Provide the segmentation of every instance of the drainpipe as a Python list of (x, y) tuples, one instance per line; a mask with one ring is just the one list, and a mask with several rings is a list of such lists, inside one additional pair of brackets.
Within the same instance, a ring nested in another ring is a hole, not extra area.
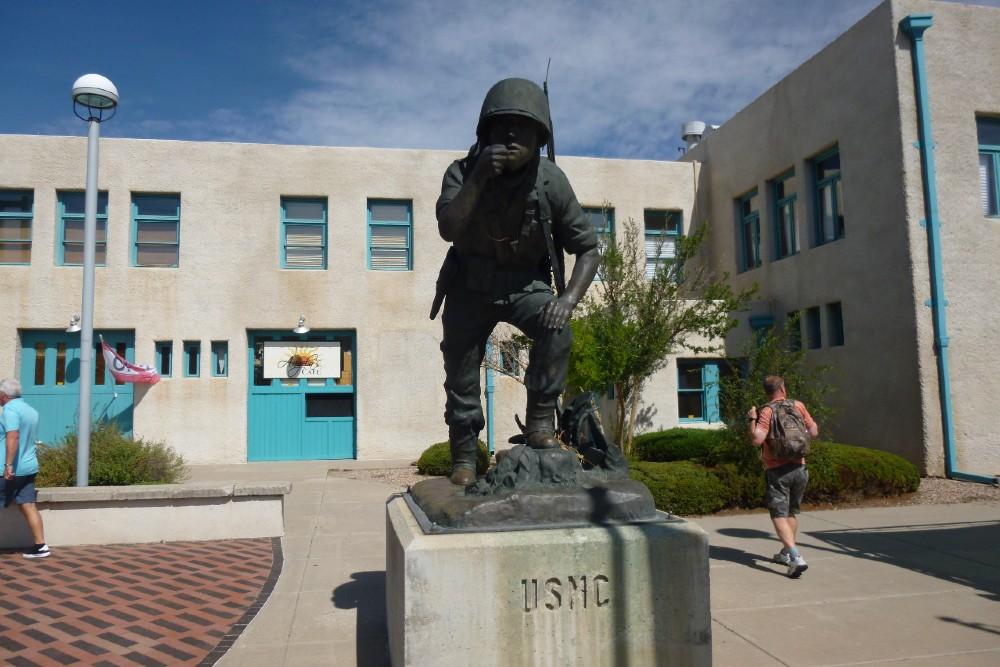
[(936, 354), (944, 441), (946, 474), (948, 478), (997, 485), (999, 478), (957, 470), (949, 367), (947, 354), (949, 341), (946, 319), (942, 257), (939, 228), (940, 224), (937, 206), (936, 179), (929, 100), (925, 62), (923, 32), (932, 25), (932, 14), (911, 14), (901, 21), (900, 27), (910, 38), (919, 126), (919, 148), (921, 155), (925, 217), (923, 223), (927, 231), (929, 263), (931, 278), (931, 298), (928, 303), (932, 311), (935, 338), (934, 345)]
[[(486, 365), (486, 410), (487, 432), (487, 440), (488, 450), (491, 454), (495, 451), (494, 442), (494, 399), (495, 385), (494, 370), (488, 362)], [(487, 341), (486, 358), (488, 360), (493, 359), (492, 354), (493, 348), (492, 341)]]

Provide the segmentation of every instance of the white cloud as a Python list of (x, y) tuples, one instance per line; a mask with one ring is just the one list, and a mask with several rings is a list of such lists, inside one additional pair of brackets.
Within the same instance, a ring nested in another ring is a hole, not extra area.
[(548, 58), (553, 58), (550, 84), (560, 153), (670, 159), (676, 156), (680, 123), (694, 119), (721, 123), (875, 7), (876, 0), (845, 0), (835, 3), (781, 1), (762, 3), (709, 0), (700, 4), (663, 0), (608, 3), (543, 0), (534, 2), (455, 3), (438, 1), (419, 3), (370, 3), (312, 16), (287, 30), (297, 38), (287, 61), (292, 71), (306, 82), (303, 87), (266, 110), (273, 123), (273, 140), (292, 143), (462, 149), (472, 143), (479, 105), (490, 84), (508, 75), (542, 80)]

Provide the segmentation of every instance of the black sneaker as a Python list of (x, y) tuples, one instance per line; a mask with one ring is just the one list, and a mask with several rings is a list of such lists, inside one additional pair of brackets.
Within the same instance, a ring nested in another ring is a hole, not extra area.
[(30, 550), (23, 553), (23, 557), (27, 559), (32, 559), (47, 558), (50, 554), (50, 550), (46, 543), (40, 545), (36, 545)]

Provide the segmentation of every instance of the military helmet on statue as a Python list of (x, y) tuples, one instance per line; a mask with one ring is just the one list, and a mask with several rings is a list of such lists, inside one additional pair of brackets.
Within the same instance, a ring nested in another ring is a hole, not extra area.
[(518, 78), (509, 78), (500, 81), (493, 86), (486, 95), (482, 107), (476, 133), (478, 138), (483, 139), (489, 118), (501, 115), (518, 115), (530, 118), (538, 124), (543, 133), (538, 144), (544, 144), (551, 134), (551, 121), (547, 97), (540, 86), (530, 80)]

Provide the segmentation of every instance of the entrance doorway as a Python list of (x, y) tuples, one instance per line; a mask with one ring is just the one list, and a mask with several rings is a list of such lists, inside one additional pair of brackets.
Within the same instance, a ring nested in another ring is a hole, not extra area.
[[(20, 379), (25, 400), (39, 412), (38, 438), (44, 443), (54, 443), (70, 432), (76, 432), (78, 419), (80, 378), (80, 334), (54, 330), (22, 330), (21, 335), (21, 368)], [(133, 424), (133, 384), (116, 382), (106, 367), (98, 336), (103, 335), (105, 341), (130, 362), (134, 362), (134, 331), (94, 331), (95, 346), (91, 398), (93, 424), (103, 420), (116, 422), (123, 433), (131, 435)]]
[(249, 390), (248, 403), (248, 461), (350, 459), (356, 457), (356, 375), (355, 334), (351, 331), (315, 331), (302, 335), (276, 331), (248, 331)]

